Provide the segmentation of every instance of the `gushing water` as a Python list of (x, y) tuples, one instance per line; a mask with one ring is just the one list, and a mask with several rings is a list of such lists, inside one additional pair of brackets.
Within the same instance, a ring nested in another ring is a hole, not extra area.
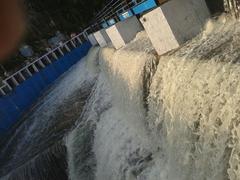
[(85, 70), (85, 61), (83, 60), (76, 65), (67, 73), (56, 84), (31, 111), (17, 128), (9, 139), (4, 145), (0, 152), (0, 176), (3, 179), (15, 179), (19, 180), (34, 179), (67, 179), (67, 175), (66, 150), (63, 139), (64, 135), (72, 128), (75, 122), (81, 114), (83, 108), (90, 93), (95, 80), (95, 74)]
[(239, 22), (234, 21), (224, 16), (217, 21), (212, 20), (206, 26), (206, 30), (196, 38), (178, 50), (160, 58), (158, 68), (151, 86), (151, 92), (149, 98), (149, 108), (151, 111), (148, 116), (149, 127), (159, 136), (158, 141), (161, 157), (157, 161), (162, 179), (239, 179), (239, 132), (238, 134), (239, 118), (239, 59), (240, 36)]
[[(199, 180), (207, 179), (211, 180), (240, 179), (240, 138), (239, 125), (240, 109), (239, 82), (240, 70), (239, 65), (240, 49), (240, 23), (224, 15), (208, 22), (205, 29), (201, 34), (178, 49), (158, 58), (149, 40), (144, 32), (139, 33), (134, 41), (119, 50), (108, 47), (101, 49), (93, 47), (88, 56), (61, 80), (38, 105), (33, 113), (22, 124), (1, 152), (4, 156), (0, 169), (1, 175), (5, 175), (3, 179), (61, 179), (56, 175), (47, 176), (52, 169), (53, 174), (58, 174), (60, 169), (67, 170), (68, 174), (62, 179), (81, 180)], [(77, 101), (81, 105), (76, 105), (76, 113), (72, 113), (72, 109)], [(64, 112), (68, 112), (66, 118), (60, 118)], [(50, 169), (47, 174), (39, 168)], [(62, 158), (55, 158), (58, 154)]]

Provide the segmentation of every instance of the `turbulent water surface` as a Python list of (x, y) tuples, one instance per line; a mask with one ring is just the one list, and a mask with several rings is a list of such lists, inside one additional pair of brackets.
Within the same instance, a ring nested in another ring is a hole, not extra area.
[(201, 34), (178, 49), (158, 58), (145, 32), (138, 33), (136, 39), (120, 50), (109, 47), (101, 49), (97, 47), (92, 48), (87, 57), (80, 62), (57, 83), (43, 98), (26, 118), (1, 150), (0, 159), (0, 178), (5, 179), (35, 180), (42, 179), (102, 180), (224, 180), (228, 179), (235, 180), (240, 179), (240, 86), (239, 82), (240, 78), (240, 23), (225, 16), (210, 20)]
[(3, 179), (14, 179), (19, 180), (32, 179), (67, 179), (67, 172), (66, 149), (63, 139), (65, 134), (74, 126), (76, 120), (78, 119), (82, 112), (87, 99), (90, 94), (95, 81), (95, 77), (87, 72), (84, 67), (85, 62), (83, 60), (74, 67), (63, 77), (56, 84), (42, 99), (22, 121), (21, 126), (20, 124), (13, 134), (2, 147), (0, 151), (0, 176)]

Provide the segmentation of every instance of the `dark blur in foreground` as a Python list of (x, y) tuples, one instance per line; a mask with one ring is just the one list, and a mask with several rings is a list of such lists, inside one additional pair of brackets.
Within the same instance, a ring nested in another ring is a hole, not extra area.
[(24, 32), (25, 26), (24, 17), (23, 13), (22, 6), (19, 1), (15, 0), (1, 0), (0, 9), (0, 59), (1, 61), (9, 55), (15, 49), (21, 38)]

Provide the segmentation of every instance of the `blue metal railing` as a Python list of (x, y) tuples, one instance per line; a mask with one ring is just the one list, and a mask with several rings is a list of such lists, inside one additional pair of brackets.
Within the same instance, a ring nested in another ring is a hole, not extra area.
[(119, 21), (121, 21), (125, 19), (134, 15), (138, 15), (156, 7), (157, 7), (159, 1), (155, 0), (113, 0), (108, 2), (104, 8), (98, 13), (96, 15), (94, 23), (94, 27), (95, 29), (106, 28), (114, 24)]
[(60, 60), (59, 59), (79, 46), (85, 41), (87, 40), (87, 36), (85, 32), (83, 32), (63, 43), (61, 44), (57, 47), (48, 52), (39, 58), (28, 64), (2, 81), (2, 85), (3, 84), (0, 88), (0, 96), (4, 96), (11, 92), (14, 88), (18, 86), (29, 78), (33, 76), (33, 74), (34, 74), (47, 67), (56, 61)]

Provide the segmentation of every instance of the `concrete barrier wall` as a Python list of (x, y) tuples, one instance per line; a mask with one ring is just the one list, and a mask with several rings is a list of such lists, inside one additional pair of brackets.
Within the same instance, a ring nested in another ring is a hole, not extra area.
[(105, 29), (102, 29), (94, 33), (94, 36), (100, 47), (105, 47), (110, 41), (111, 43), (111, 41), (108, 35), (107, 34)]
[(204, 0), (171, 0), (144, 15), (141, 19), (141, 21), (152, 43), (159, 55), (161, 55), (173, 49), (178, 48), (182, 44), (191, 39), (199, 33), (201, 32), (205, 23), (210, 16), (209, 11)]
[(31, 107), (49, 86), (53, 84), (57, 78), (65, 72), (74, 64), (86, 55), (91, 46), (90, 42), (86, 42), (79, 47), (75, 49), (71, 52), (35, 74), (30, 78), (25, 81), (20, 85), (15, 88), (11, 93), (6, 96), (0, 98), (0, 135), (6, 133)]
[(89, 42), (90, 41), (93, 46), (97, 45), (98, 43), (94, 35), (93, 34), (89, 34), (88, 37)]
[(136, 16), (133, 16), (128, 18), (123, 21), (121, 21), (112, 26), (107, 29), (106, 28), (106, 33), (107, 33), (113, 45), (116, 49), (118, 49), (122, 47), (126, 44), (133, 40), (136, 36), (137, 33), (143, 30), (143, 28)]

